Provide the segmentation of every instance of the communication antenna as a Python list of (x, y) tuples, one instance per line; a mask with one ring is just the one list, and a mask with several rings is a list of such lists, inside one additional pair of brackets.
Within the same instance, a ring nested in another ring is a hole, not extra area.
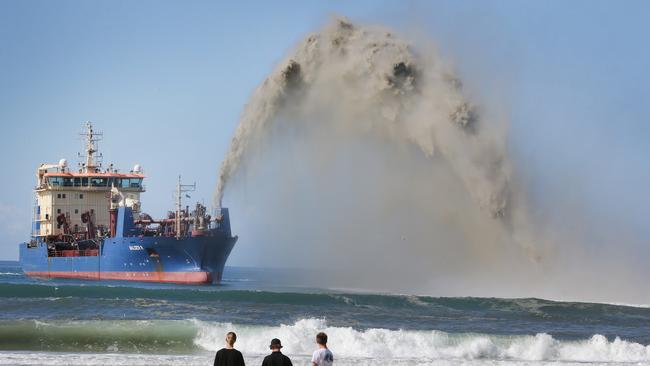
[[(180, 216), (182, 205), (182, 195), (186, 192), (190, 192), (195, 191), (196, 187), (196, 183), (191, 185), (187, 184), (182, 184), (180, 174), (178, 177), (178, 181), (176, 195), (176, 213), (175, 218), (176, 234), (176, 238), (180, 240), (181, 234), (181, 229), (180, 231), (181, 224), (181, 220)], [(187, 197), (189, 198), (189, 194)]]
[(87, 121), (84, 130), (80, 135), (84, 138), (84, 146), (85, 156), (80, 153), (77, 155), (81, 159), (85, 159), (85, 163), (80, 163), (82, 172), (87, 173), (93, 173), (97, 172), (99, 167), (101, 167), (101, 161), (103, 157), (102, 153), (98, 153), (98, 142), (102, 140), (103, 133), (94, 131), (91, 121)]

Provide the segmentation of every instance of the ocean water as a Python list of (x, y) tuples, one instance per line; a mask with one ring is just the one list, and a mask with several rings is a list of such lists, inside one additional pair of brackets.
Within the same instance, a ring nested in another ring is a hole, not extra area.
[(650, 364), (650, 307), (550, 301), (541, 299), (447, 298), (339, 291), (304, 286), (304, 277), (296, 271), (226, 267), (222, 286), (191, 286), (112, 282), (89, 282), (69, 280), (38, 280), (24, 277), (17, 262), (0, 262), (0, 365), (211, 365), (215, 350), (222, 347), (225, 333), (232, 330), (238, 334), (237, 348), (242, 351), (248, 364), (261, 364), (271, 338), (280, 338), (285, 346), (283, 352), (291, 357), (296, 365), (309, 364), (309, 356), (314, 349), (314, 335), (321, 330), (327, 332), (337, 365), (525, 365)]

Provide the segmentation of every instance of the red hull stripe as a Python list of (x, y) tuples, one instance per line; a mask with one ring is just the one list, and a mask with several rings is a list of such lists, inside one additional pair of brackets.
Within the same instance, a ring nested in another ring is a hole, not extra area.
[(207, 283), (211, 282), (211, 277), (209, 272), (100, 272), (79, 272), (57, 271), (49, 272), (26, 272), (26, 275), (36, 277), (59, 278), (69, 278), (95, 280), (124, 280), (148, 282), (162, 282), (173, 283), (196, 284)]

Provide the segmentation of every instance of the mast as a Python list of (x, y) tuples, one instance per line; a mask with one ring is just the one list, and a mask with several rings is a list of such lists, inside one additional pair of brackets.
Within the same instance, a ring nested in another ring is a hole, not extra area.
[(176, 197), (176, 213), (175, 217), (176, 237), (179, 240), (181, 236), (181, 217), (180, 217), (182, 206), (182, 194), (186, 192), (194, 191), (196, 187), (196, 183), (189, 185), (185, 185), (181, 183), (181, 177), (179, 174), (178, 179)]
[[(82, 172), (87, 173), (93, 173), (97, 172), (97, 168), (101, 165), (95, 158), (95, 155), (98, 151), (98, 147), (96, 143), (102, 139), (103, 133), (95, 132), (91, 122), (87, 120), (85, 127), (85, 131), (79, 135), (86, 137), (85, 146), (85, 163), (82, 164)], [(101, 159), (102, 155), (101, 153), (97, 157)], [(83, 157), (80, 154), (79, 157)]]

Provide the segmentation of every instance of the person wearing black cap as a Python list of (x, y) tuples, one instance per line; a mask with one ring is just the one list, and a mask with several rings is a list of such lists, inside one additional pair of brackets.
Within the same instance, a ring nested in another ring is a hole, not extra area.
[(272, 351), (272, 353), (264, 358), (262, 366), (293, 366), (291, 360), (286, 356), (281, 353), (282, 344), (280, 340), (276, 338), (271, 340), (270, 348)]

